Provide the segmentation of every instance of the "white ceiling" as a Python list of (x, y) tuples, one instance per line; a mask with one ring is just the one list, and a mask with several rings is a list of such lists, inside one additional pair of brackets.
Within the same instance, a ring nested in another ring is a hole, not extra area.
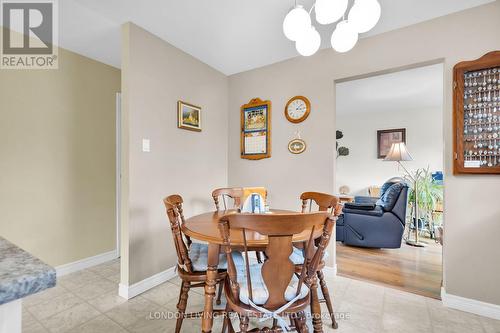
[(366, 112), (413, 112), (417, 110), (424, 110), (442, 108), (443, 100), (443, 64), (437, 64), (408, 70), (340, 83), (336, 85), (336, 111), (337, 115), (361, 113)]
[[(63, 47), (92, 58), (117, 67), (121, 65), (120, 30), (121, 24), (131, 21), (211, 66), (228, 75), (263, 66), (297, 56), (293, 43), (287, 40), (282, 32), (282, 21), (295, 0), (176, 0), (62, 0), (59, 1), (60, 23), (59, 44)], [(382, 7), (382, 17), (377, 26), (364, 36), (378, 34), (493, 1), (495, 0), (380, 0)], [(330, 36), (333, 30), (333, 25), (319, 27), (323, 42), (321, 47), (328, 47)], [(309, 9), (314, 0), (299, 0), (299, 2)]]

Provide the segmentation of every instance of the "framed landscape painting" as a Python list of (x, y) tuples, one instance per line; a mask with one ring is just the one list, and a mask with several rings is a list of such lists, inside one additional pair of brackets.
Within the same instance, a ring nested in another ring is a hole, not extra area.
[(385, 158), (391, 147), (393, 143), (404, 142), (406, 144), (406, 128), (401, 128), (397, 129), (379, 130), (377, 132), (377, 155), (379, 159)]
[(201, 108), (199, 107), (182, 101), (178, 101), (178, 128), (180, 128), (195, 131), (202, 131), (201, 120)]

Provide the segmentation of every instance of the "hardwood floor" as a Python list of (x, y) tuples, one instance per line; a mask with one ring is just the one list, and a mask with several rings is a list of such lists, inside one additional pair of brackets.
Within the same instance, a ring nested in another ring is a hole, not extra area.
[(337, 257), (338, 275), (377, 283), (413, 293), (437, 299), (440, 299), (440, 292), (442, 276), (442, 246), (429, 239), (424, 239), (429, 245), (425, 248), (419, 248), (408, 246), (403, 242), (401, 249), (370, 249), (346, 246), (337, 241)]

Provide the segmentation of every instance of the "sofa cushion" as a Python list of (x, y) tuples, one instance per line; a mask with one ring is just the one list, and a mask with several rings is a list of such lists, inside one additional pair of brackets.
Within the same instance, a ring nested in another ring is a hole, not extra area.
[(382, 197), (385, 193), (394, 183), (390, 182), (385, 182), (382, 186), (380, 190), (380, 197)]
[(360, 196), (355, 196), (354, 199), (354, 203), (371, 203), (375, 204), (378, 199), (378, 197)]
[[(257, 305), (261, 305), (265, 304), (269, 297), (269, 293), (264, 281), (261, 271), (263, 264), (253, 264), (249, 266), (250, 268), (250, 273), (252, 288), (253, 303)], [(236, 265), (237, 275), (237, 281), (239, 285), (240, 294), (239, 295), (240, 301), (246, 304), (249, 304), (249, 297), (247, 280), (246, 275), (246, 269), (244, 265)], [(285, 291), (285, 299), (289, 301), (293, 300), (296, 296), (297, 289), (299, 280), (295, 274), (294, 274), (288, 286)], [(302, 284), (300, 292), (300, 300), (308, 295), (309, 291), (308, 287), (304, 284)]]
[(372, 210), (364, 210), (358, 209), (344, 208), (343, 211), (344, 214), (356, 214), (360, 215), (377, 216), (382, 216), (384, 213), (384, 211), (382, 207), (380, 206), (374, 206), (376, 207)]
[(400, 193), (401, 193), (402, 189), (406, 186), (404, 183), (395, 183), (390, 186), (384, 193), (381, 198), (377, 201), (377, 205), (382, 207), (384, 211), (391, 211), (396, 203)]
[(338, 218), (335, 224), (337, 226), (344, 226), (344, 215), (342, 212), (338, 217)]
[(354, 202), (356, 203), (346, 203), (344, 204), (344, 208), (354, 209), (365, 210), (371, 210), (375, 209), (375, 203), (358, 203)]
[[(204, 244), (196, 243), (192, 243), (189, 249), (189, 258), (191, 259), (192, 265), (194, 271), (202, 272), (207, 270), (208, 252), (208, 245)], [(235, 263), (235, 265), (243, 265), (244, 262), (241, 253), (237, 251), (233, 251), (232, 254), (233, 260)], [(219, 254), (219, 269), (227, 269), (227, 258), (225, 253)]]
[(405, 179), (400, 177), (393, 177), (385, 182), (380, 189), (380, 197), (382, 197), (387, 190), (388, 189), (394, 184), (399, 183), (406, 183)]

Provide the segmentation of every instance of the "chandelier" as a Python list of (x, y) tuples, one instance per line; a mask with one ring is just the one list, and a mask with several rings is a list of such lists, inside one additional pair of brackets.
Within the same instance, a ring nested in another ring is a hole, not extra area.
[(347, 52), (355, 46), (358, 40), (358, 34), (366, 32), (372, 29), (378, 23), (381, 13), (381, 6), (377, 0), (354, 0), (354, 3), (350, 10), (346, 19), (345, 14), (349, 4), (349, 0), (316, 0), (308, 13), (301, 5), (296, 5), (286, 16), (283, 23), (283, 30), (286, 37), (290, 40), (295, 42), (296, 50), (303, 56), (310, 56), (316, 53), (320, 47), (321, 41), (320, 35), (312, 24), (311, 15), (313, 8), (315, 11), (316, 22), (323, 25), (327, 25), (339, 21), (336, 25), (331, 37), (331, 42), (332, 48), (338, 52)]

